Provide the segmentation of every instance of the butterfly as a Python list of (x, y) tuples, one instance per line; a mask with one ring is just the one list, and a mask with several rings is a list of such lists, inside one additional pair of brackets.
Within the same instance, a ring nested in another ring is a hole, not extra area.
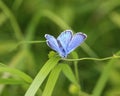
[(80, 45), (82, 44), (80, 43), (84, 43), (83, 42), (87, 37), (87, 35), (81, 32), (79, 32), (73, 35), (73, 34), (72, 30), (66, 30), (63, 32), (56, 38), (54, 36), (47, 34), (45, 34), (45, 38), (47, 39), (46, 42), (48, 46), (59, 54), (62, 58), (66, 58), (68, 54), (74, 50)]

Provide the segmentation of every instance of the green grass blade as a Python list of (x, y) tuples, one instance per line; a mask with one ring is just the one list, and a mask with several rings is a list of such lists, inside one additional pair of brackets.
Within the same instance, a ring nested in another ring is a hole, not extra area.
[(2, 26), (7, 20), (7, 16), (2, 12), (0, 14), (0, 26)]
[(73, 83), (77, 85), (78, 85), (77, 79), (76, 79), (74, 74), (72, 70), (69, 65), (65, 64), (61, 64), (62, 66), (62, 70), (65, 76)]
[(28, 83), (31, 83), (32, 82), (32, 78), (23, 72), (19, 70), (14, 68), (4, 67), (0, 67), (0, 72), (10, 72), (8, 73), (14, 74), (18, 76)]
[(23, 82), (23, 80), (9, 79), (0, 79), (0, 84), (9, 84), (13, 85), (14, 83), (14, 85), (19, 84), (25, 84), (25, 82)]
[[(60, 58), (56, 56), (51, 58), (45, 63), (45, 64), (39, 72), (35, 78), (30, 86), (25, 94), (25, 96), (34, 96), (37, 91), (47, 76), (52, 69), (53, 69), (60, 59)], [(33, 89), (34, 89), (34, 90), (33, 91)]]
[(23, 37), (22, 32), (17, 21), (15, 17), (11, 11), (4, 3), (2, 0), (0, 0), (0, 9), (2, 9), (2, 10), (5, 14), (5, 16), (6, 14), (8, 18), (9, 18), (14, 31), (16, 38), (21, 41), (22, 39), (23, 41)]
[[(115, 62), (116, 62), (116, 59), (112, 58), (114, 59), (111, 59), (105, 67), (96, 85), (93, 91), (93, 95), (91, 96), (101, 96), (101, 94), (105, 86), (111, 72), (112, 68), (115, 68), (113, 67)], [(119, 52), (115, 55), (120, 55), (120, 50)]]
[(24, 0), (15, 0), (13, 3), (12, 9), (15, 11), (17, 11), (21, 5), (23, 1)]
[(64, 30), (67, 29), (73, 29), (71, 27), (60, 18), (55, 14), (51, 11), (47, 10), (44, 10), (43, 12), (43, 16), (47, 17), (48, 18), (61, 28)]
[(59, 65), (55, 67), (50, 74), (49, 78), (48, 79), (47, 83), (43, 92), (42, 96), (51, 96), (52, 93), (55, 86), (56, 82), (58, 78), (62, 68), (61, 65)]

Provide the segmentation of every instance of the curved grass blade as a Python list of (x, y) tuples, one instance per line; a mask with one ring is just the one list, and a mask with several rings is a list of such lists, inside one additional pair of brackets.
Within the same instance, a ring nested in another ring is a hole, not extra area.
[(0, 7), (1, 9), (10, 20), (12, 26), (17, 39), (20, 41), (23, 40), (23, 35), (19, 25), (15, 17), (11, 11), (4, 3), (2, 0), (0, 0)]
[(17, 69), (13, 68), (6, 67), (4, 66), (5, 67), (0, 67), (0, 72), (9, 72), (10, 73), (18, 76), (28, 83), (31, 83), (32, 82), (32, 78), (23, 72)]
[(54, 68), (50, 74), (49, 78), (48, 79), (47, 83), (43, 92), (42, 96), (51, 96), (54, 88), (57, 81), (62, 68), (62, 66), (60, 64)]
[[(109, 75), (111, 72), (111, 71), (114, 67), (113, 68), (114, 64), (118, 58), (114, 58), (112, 59), (111, 59), (105, 67), (96, 85), (93, 91), (93, 92), (92, 96), (101, 96), (103, 90), (109, 77)], [(120, 55), (120, 51), (116, 53), (116, 55)]]
[(25, 84), (25, 82), (23, 82), (23, 80), (9, 79), (0, 79), (0, 84), (7, 84), (16, 85), (21, 84)]
[[(45, 63), (45, 64), (42, 68), (38, 73), (37, 75), (30, 86), (25, 94), (25, 96), (35, 96), (35, 94), (45, 79), (51, 70), (53, 69), (60, 59), (60, 57), (56, 56), (52, 57)], [(34, 90), (33, 91), (33, 89), (34, 89)]]
[(62, 66), (62, 71), (67, 78), (73, 83), (77, 85), (78, 85), (77, 79), (75, 77), (74, 73), (73, 73), (71, 68), (69, 68), (71, 67), (66, 64), (61, 64)]

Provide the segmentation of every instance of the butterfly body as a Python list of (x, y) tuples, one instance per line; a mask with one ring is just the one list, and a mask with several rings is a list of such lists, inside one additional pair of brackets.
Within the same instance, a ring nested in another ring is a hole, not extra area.
[(48, 46), (52, 49), (59, 53), (59, 55), (63, 58), (67, 57), (67, 55), (80, 45), (87, 37), (87, 35), (81, 32), (79, 32), (73, 35), (73, 32), (70, 30), (66, 30), (60, 34), (57, 38), (57, 40), (54, 36), (47, 34), (45, 34), (45, 38), (48, 39), (46, 41)]

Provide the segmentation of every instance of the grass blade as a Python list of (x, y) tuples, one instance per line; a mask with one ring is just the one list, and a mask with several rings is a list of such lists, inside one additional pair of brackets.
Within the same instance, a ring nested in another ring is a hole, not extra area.
[(0, 84), (9, 84), (13, 85), (20, 84), (25, 84), (25, 82), (23, 82), (23, 80), (9, 79), (0, 79)]
[[(109, 77), (109, 75), (111, 71), (114, 67), (113, 68), (115, 61), (116, 63), (116, 59), (112, 58), (114, 59), (111, 59), (105, 67), (96, 85), (93, 91), (93, 95), (91, 96), (101, 96), (103, 90)], [(119, 52), (115, 55), (120, 55), (120, 50)]]
[(71, 68), (69, 68), (71, 67), (66, 64), (61, 64), (62, 66), (62, 70), (65, 76), (73, 83), (77, 85), (78, 85), (77, 79), (75, 77), (74, 73), (73, 73)]
[(0, 72), (8, 72), (16, 75), (20, 77), (28, 83), (31, 83), (32, 82), (32, 78), (23, 72), (19, 70), (14, 68), (4, 67), (0, 67)]
[(62, 68), (61, 69), (61, 65), (59, 65), (55, 67), (50, 74), (49, 78), (48, 79), (47, 83), (43, 92), (42, 96), (51, 96), (52, 93), (55, 86), (57, 80)]
[[(34, 96), (38, 89), (41, 85), (51, 70), (53, 69), (60, 59), (60, 58), (56, 56), (51, 58), (50, 58), (42, 68), (37, 75), (30, 86), (25, 94), (25, 96)], [(33, 91), (33, 89), (34, 89), (34, 90)]]

